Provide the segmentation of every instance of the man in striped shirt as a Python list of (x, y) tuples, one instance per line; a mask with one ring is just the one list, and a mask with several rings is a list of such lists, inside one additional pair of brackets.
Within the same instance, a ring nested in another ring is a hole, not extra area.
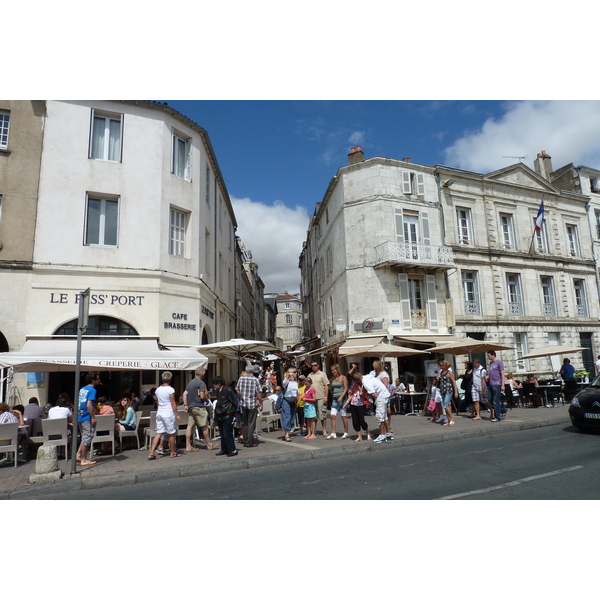
[(258, 408), (262, 408), (263, 399), (259, 379), (253, 376), (250, 372), (247, 372), (239, 378), (236, 386), (236, 390), (241, 400), (243, 429), (243, 443), (244, 447), (254, 447), (258, 446), (253, 437), (256, 426), (258, 412)]

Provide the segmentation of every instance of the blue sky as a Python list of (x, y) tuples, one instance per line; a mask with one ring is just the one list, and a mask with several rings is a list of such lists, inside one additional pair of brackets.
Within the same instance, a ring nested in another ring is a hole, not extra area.
[(299, 291), (298, 259), (309, 219), (338, 168), (346, 164), (350, 147), (360, 144), (366, 157), (381, 156), (399, 159), (410, 157), (412, 162), (429, 165), (443, 164), (484, 173), (493, 171), (518, 161), (519, 156), (531, 168), (538, 152), (545, 150), (551, 155), (555, 169), (571, 162), (600, 168), (600, 102), (556, 100), (496, 101), (488, 100), (372, 101), (294, 100), (272, 101), (167, 101), (170, 105), (205, 128), (209, 134), (232, 200), (239, 224), (238, 233), (252, 254), (268, 292)]

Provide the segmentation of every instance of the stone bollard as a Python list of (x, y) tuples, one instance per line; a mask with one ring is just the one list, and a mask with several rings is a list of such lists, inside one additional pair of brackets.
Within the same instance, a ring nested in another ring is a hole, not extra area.
[(43, 483), (52, 482), (62, 478), (63, 473), (58, 467), (58, 449), (56, 445), (43, 445), (38, 449), (36, 461), (35, 473), (30, 476), (29, 483)]

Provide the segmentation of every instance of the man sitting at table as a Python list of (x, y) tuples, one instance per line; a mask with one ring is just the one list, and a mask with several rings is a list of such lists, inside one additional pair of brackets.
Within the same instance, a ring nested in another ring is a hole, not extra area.
[(44, 410), (39, 405), (39, 400), (32, 396), (29, 400), (29, 405), (25, 406), (23, 415), (26, 420), (31, 421), (37, 418), (44, 418), (45, 414)]

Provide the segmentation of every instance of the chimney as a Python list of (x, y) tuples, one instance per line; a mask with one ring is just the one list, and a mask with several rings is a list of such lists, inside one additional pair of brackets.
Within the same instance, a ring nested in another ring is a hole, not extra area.
[(358, 163), (364, 160), (364, 154), (360, 146), (356, 146), (351, 148), (348, 156), (348, 164), (350, 165)]
[(404, 157), (403, 159), (403, 163), (404, 162), (410, 163), (411, 162), (411, 158), (409, 157)]
[(550, 174), (553, 170), (552, 168), (551, 157), (547, 154), (545, 150), (542, 150), (540, 154), (539, 152), (535, 161), (534, 162), (535, 171), (546, 180), (550, 181)]

